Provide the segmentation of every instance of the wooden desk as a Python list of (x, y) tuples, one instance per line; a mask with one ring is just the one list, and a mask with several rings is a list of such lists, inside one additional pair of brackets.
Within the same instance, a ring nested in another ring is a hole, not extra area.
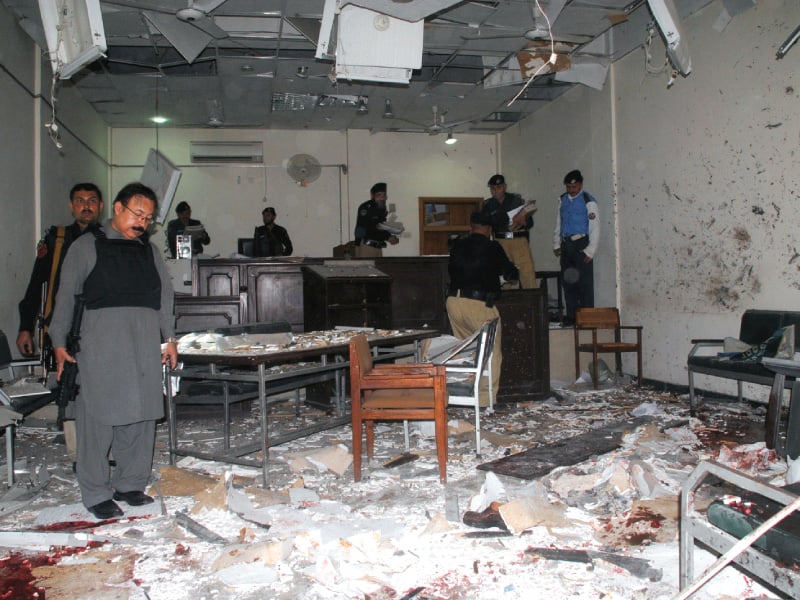
[[(179, 344), (179, 360), (185, 364), (183, 368), (172, 371), (171, 375), (187, 379), (246, 382), (257, 383), (261, 433), (259, 442), (215, 453), (179, 448), (177, 440), (176, 406), (171, 377), (165, 377), (169, 431), (169, 451), (171, 465), (176, 455), (188, 456), (240, 465), (261, 467), (264, 487), (268, 485), (268, 448), (347, 423), (349, 419), (346, 405), (345, 374), (349, 366), (349, 341), (351, 336), (366, 332), (357, 330), (332, 330), (328, 331), (294, 334), (291, 346), (282, 348), (234, 350), (213, 352), (198, 350)], [(336, 381), (336, 395), (335, 414), (320, 423), (271, 438), (268, 431), (267, 396), (332, 379)], [(369, 330), (368, 339), (377, 360), (386, 361), (411, 356), (419, 356), (419, 340), (438, 336), (438, 331), (431, 329), (412, 330)], [(274, 372), (266, 372), (270, 365), (314, 361), (311, 365)], [(262, 459), (245, 457), (258, 451)], [(398, 347), (413, 344), (413, 351)], [(324, 338), (331, 340), (325, 346), (319, 342)], [(190, 370), (190, 366), (202, 368)]]

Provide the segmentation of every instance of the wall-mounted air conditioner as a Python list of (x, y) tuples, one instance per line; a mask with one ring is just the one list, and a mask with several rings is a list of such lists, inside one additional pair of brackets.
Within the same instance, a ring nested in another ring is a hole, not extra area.
[(199, 142), (191, 141), (190, 146), (190, 159), (192, 163), (239, 163), (256, 164), (263, 163), (263, 142)]

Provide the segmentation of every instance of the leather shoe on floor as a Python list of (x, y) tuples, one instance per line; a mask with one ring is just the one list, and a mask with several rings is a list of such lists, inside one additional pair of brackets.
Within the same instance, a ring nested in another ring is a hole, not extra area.
[(107, 500), (87, 508), (88, 511), (94, 515), (97, 519), (106, 520), (121, 516), (124, 514), (122, 510), (112, 499)]
[(124, 502), (131, 506), (140, 506), (154, 502), (154, 500), (151, 496), (147, 495), (141, 491), (135, 491), (123, 492), (115, 491), (113, 495), (114, 500)]

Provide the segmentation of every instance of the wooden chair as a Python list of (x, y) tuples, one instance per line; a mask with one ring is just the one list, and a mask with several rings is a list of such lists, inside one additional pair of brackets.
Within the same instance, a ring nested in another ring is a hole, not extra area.
[[(602, 307), (600, 308), (580, 308), (576, 310), (574, 331), (575, 363), (576, 378), (580, 376), (579, 354), (583, 352), (592, 353), (593, 359), (593, 371), (592, 376), (594, 387), (598, 389), (598, 354), (605, 353), (614, 353), (616, 362), (616, 373), (621, 373), (621, 352), (637, 352), (637, 385), (641, 385), (642, 377), (642, 326), (621, 325), (618, 308), (612, 307)], [(622, 341), (622, 330), (636, 331), (636, 342)], [(613, 332), (613, 341), (598, 341), (598, 332), (604, 330)], [(592, 335), (591, 342), (581, 341), (581, 331), (591, 331)]]
[(448, 448), (446, 366), (427, 363), (405, 364), (386, 364), (374, 365), (366, 336), (358, 335), (351, 339), (349, 348), (350, 352), (354, 481), (361, 481), (362, 432), (365, 427), (368, 460), (374, 457), (374, 422), (384, 420), (434, 420), (438, 464), (441, 483), (446, 483), (446, 469)]

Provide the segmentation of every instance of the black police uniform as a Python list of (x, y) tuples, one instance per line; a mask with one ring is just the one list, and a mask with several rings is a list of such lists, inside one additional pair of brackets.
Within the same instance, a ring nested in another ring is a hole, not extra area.
[(378, 248), (385, 248), (388, 240), (392, 234), (389, 232), (378, 228), (378, 225), (386, 221), (388, 213), (386, 207), (371, 199), (361, 204), (358, 209), (356, 225), (354, 235), (356, 245), (366, 245)]
[(255, 227), (253, 243), (253, 257), (288, 256), (293, 253), (293, 246), (286, 229), (279, 225), (273, 224), (271, 230), (265, 225)]
[[(58, 226), (51, 226), (37, 247), (37, 255), (25, 295), (18, 305), (20, 318), (19, 331), (29, 331), (32, 335), (36, 328), (36, 322), (41, 306), (42, 287), (45, 282), (49, 282), (56, 247)], [(65, 227), (64, 237), (58, 271), (56, 273), (51, 298), (55, 298), (60, 277), (60, 271), (66, 253), (71, 243), (89, 229), (81, 230), (80, 225), (76, 222)], [(50, 315), (46, 315), (45, 323), (49, 323)]]
[[(525, 201), (519, 194), (505, 193), (504, 200), (501, 205), (494, 197), (487, 198), (484, 202), (482, 212), (487, 215), (491, 221), (492, 230), (495, 238), (505, 238), (509, 228), (510, 220), (507, 213), (512, 210), (524, 205)], [(526, 229), (513, 233), (513, 237), (522, 237), (529, 239), (528, 229), (532, 228), (534, 223), (531, 215), (526, 215)]]

